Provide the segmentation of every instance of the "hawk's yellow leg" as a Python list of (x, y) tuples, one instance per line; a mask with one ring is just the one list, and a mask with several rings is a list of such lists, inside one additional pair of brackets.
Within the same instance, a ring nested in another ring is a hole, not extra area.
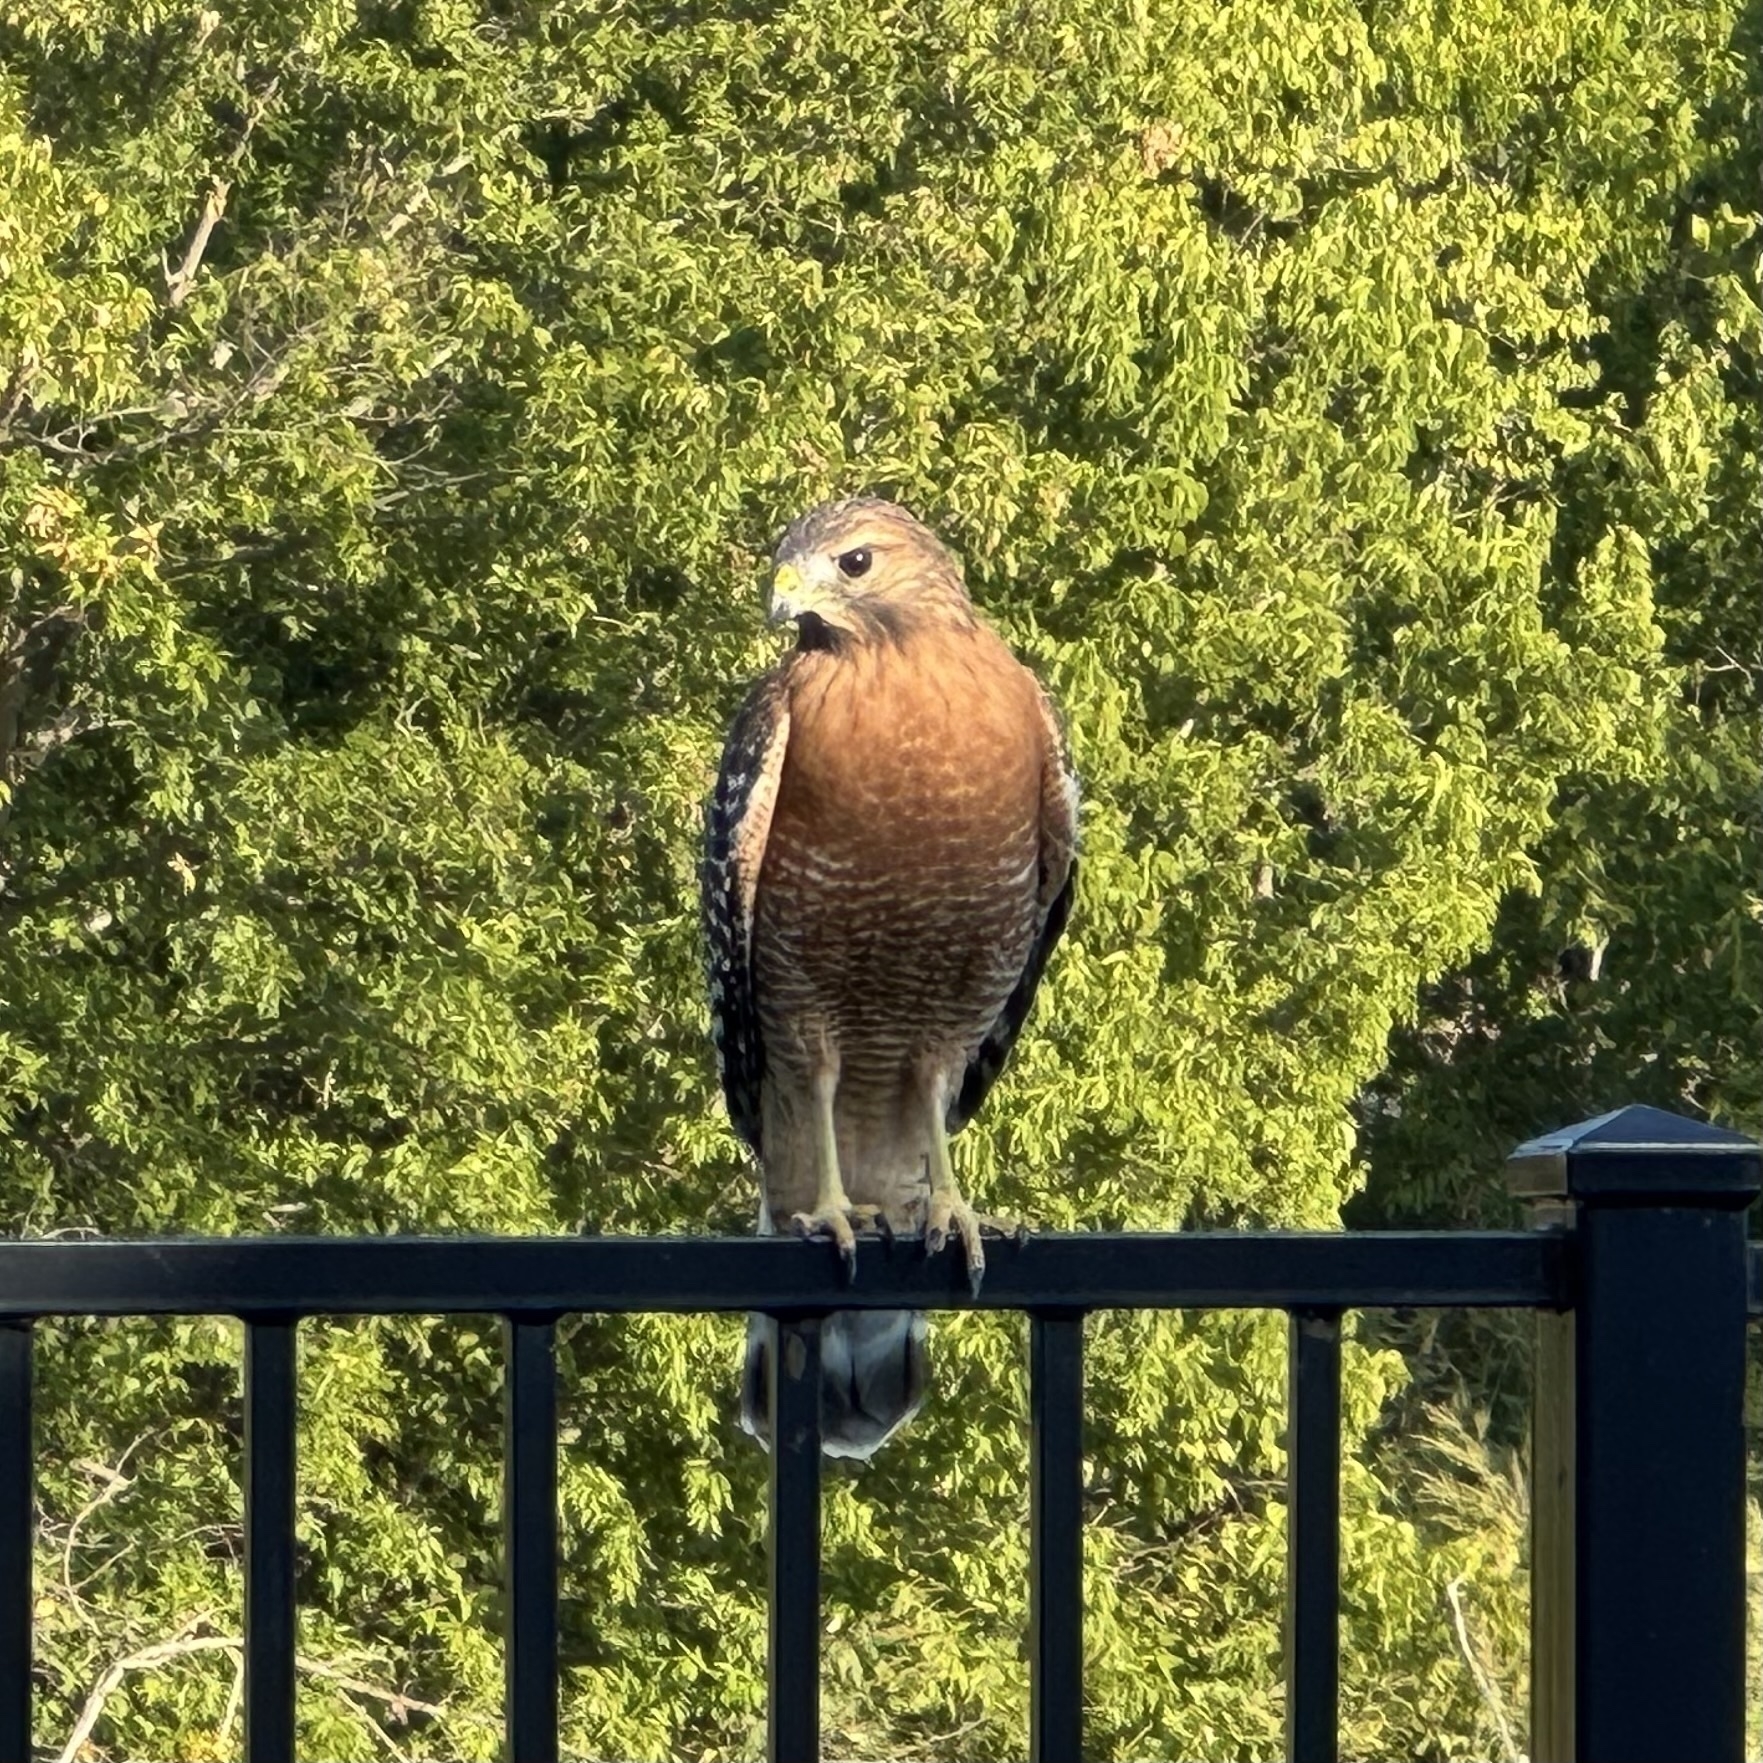
[(926, 1253), (939, 1254), (953, 1233), (961, 1240), (972, 1294), (978, 1296), (986, 1269), (981, 1231), (985, 1225), (1004, 1233), (1018, 1233), (1019, 1227), (977, 1213), (962, 1197), (954, 1177), (945, 1118), (945, 1106), (937, 1092), (939, 1086), (932, 1086), (928, 1110), (930, 1144), (930, 1190), (925, 1233)]
[(815, 1120), (816, 1196), (812, 1213), (797, 1212), (792, 1218), (792, 1226), (805, 1237), (828, 1237), (836, 1244), (848, 1278), (855, 1278), (856, 1247), (854, 1226), (874, 1226), (881, 1216), (879, 1207), (853, 1204), (846, 1193), (840, 1172), (834, 1116), (834, 1101), (838, 1078), (837, 1066), (820, 1066), (811, 1084)]

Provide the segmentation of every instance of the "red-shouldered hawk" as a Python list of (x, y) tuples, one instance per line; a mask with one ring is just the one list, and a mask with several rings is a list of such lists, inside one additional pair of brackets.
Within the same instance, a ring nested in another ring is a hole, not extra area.
[[(1006, 1062), (1072, 904), (1078, 795), (1055, 715), (1036, 681), (973, 609), (958, 563), (929, 529), (893, 503), (860, 497), (818, 507), (789, 526), (776, 549), (771, 620), (797, 623), (798, 646), (754, 686), (732, 725), (709, 812), (702, 884), (714, 1032), (731, 1120), (762, 1165), (761, 1233), (785, 1226), (833, 1239), (854, 1271), (856, 1224), (923, 1234), (928, 1254), (958, 1239), (976, 1291), (985, 1265), (979, 1218), (956, 1187), (947, 1138), (970, 1119)], [(918, 1409), (927, 1382), (926, 1319), (911, 1312), (838, 1312), (823, 1327), (823, 1439), (827, 1454), (866, 1458)], [(764, 1440), (764, 1329), (754, 1318), (743, 1385), (743, 1425)]]

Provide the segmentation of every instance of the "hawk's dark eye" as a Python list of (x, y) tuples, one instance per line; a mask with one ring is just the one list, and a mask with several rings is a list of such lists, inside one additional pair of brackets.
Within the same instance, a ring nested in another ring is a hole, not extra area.
[(861, 577), (869, 571), (872, 563), (872, 552), (867, 548), (859, 547), (837, 556), (836, 563), (841, 572), (848, 578)]

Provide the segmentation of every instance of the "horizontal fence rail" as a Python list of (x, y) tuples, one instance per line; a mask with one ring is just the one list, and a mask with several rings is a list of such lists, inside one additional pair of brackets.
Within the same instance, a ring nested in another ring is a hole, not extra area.
[[(558, 1750), (555, 1320), (571, 1313), (754, 1312), (771, 1315), (769, 1754), (774, 1763), (812, 1763), (818, 1756), (820, 1450), (818, 1316), (845, 1307), (1023, 1311), (1029, 1318), (1031, 1539), (1030, 1606), (1031, 1763), (1077, 1763), (1082, 1731), (1082, 1337), (1087, 1313), (1108, 1309), (1273, 1308), (1293, 1315), (1291, 1564), (1288, 1720), (1296, 1763), (1332, 1759), (1336, 1721), (1340, 1314), (1345, 1307), (1444, 1306), (1560, 1307), (1571, 1301), (1570, 1238), (1561, 1230), (1503, 1232), (1052, 1234), (989, 1241), (986, 1280), (976, 1300), (958, 1256), (927, 1257), (914, 1239), (863, 1239), (853, 1282), (831, 1246), (789, 1239), (597, 1238), (251, 1238), (0, 1242), (0, 1423), (0, 1430), (21, 1441), (31, 1322), (56, 1317), (232, 1315), (245, 1322), (246, 1754), (249, 1763), (291, 1763), (295, 1755), (295, 1329), (301, 1316), (488, 1313), (504, 1318), (505, 1754), (519, 1763), (557, 1763)], [(0, 1539), (0, 1763), (28, 1759), (29, 1528), (15, 1523), (10, 1554)], [(6, 1510), (29, 1513), (28, 1442), (0, 1461), (0, 1494), (22, 1488)]]
[(0, 1242), (0, 1314), (24, 1318), (60, 1315), (233, 1315), (246, 1320), (287, 1315), (669, 1313), (896, 1308), (999, 1310), (1213, 1308), (1560, 1307), (1570, 1301), (1566, 1238), (1554, 1231), (1432, 1233), (1391, 1231), (1335, 1233), (1052, 1234), (987, 1241), (984, 1285), (974, 1298), (960, 1256), (926, 1257), (916, 1239), (861, 1240), (854, 1283), (845, 1280), (836, 1248), (784, 1238), (254, 1238), (144, 1241), (76, 1240)]
[(559, 1736), (557, 1319), (575, 1313), (755, 1311), (769, 1318), (770, 1519), (768, 1757), (771, 1763), (816, 1763), (819, 1757), (821, 1318), (845, 1308), (1010, 1309), (1028, 1317), (1030, 1763), (1081, 1763), (1083, 1730), (1084, 1332), (1093, 1311), (1268, 1307), (1288, 1320), (1286, 1750), (1293, 1763), (1335, 1763), (1339, 1753), (1342, 1314), (1354, 1308), (1525, 1307), (1539, 1314), (1532, 1521), (1534, 1763), (1738, 1763), (1743, 1754), (1744, 1322), (1763, 1309), (1763, 1250), (1746, 1248), (1744, 1211), (1763, 1186), (1763, 1163), (1748, 1139), (1637, 1107), (1522, 1146), (1511, 1161), (1512, 1186), (1531, 1203), (1535, 1229), (1510, 1232), (1060, 1234), (994, 1241), (977, 1298), (956, 1255), (927, 1258), (915, 1239), (862, 1241), (853, 1284), (831, 1246), (787, 1239), (321, 1238), (0, 1241), (0, 1763), (31, 1763), (32, 1332), (41, 1318), (232, 1314), (244, 1321), (245, 1749), (247, 1763), (294, 1763), (297, 1325), (304, 1316), (491, 1313), (504, 1322), (505, 1755), (517, 1763), (558, 1763)]

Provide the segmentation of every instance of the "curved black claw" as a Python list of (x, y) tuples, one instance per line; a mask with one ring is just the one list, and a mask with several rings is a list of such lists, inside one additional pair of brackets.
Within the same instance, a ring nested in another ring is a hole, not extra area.
[(857, 1248), (849, 1207), (816, 1210), (812, 1213), (797, 1213), (792, 1216), (792, 1229), (808, 1240), (831, 1240), (837, 1248), (845, 1285), (855, 1285)]
[(925, 1246), (927, 1255), (938, 1255), (953, 1239), (958, 1238), (966, 1265), (971, 1295), (977, 1298), (984, 1280), (985, 1256), (982, 1240), (983, 1220), (958, 1196), (939, 1194), (933, 1197), (925, 1228)]

